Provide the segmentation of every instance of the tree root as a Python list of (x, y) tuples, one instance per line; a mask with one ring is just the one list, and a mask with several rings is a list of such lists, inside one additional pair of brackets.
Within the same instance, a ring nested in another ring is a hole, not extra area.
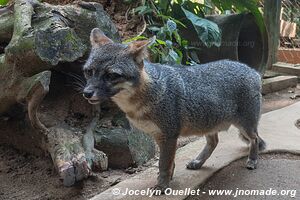
[(95, 149), (92, 145), (90, 149), (85, 149), (82, 143), (82, 138), (73, 134), (67, 127), (53, 127), (49, 129), (47, 147), (47, 151), (49, 151), (53, 160), (55, 166), (60, 176), (63, 180), (63, 184), (66, 186), (71, 186), (77, 181), (83, 180), (88, 177), (92, 173), (92, 169), (103, 170), (107, 170), (108, 161), (107, 156), (102, 152)]
[(43, 133), (47, 132), (48, 130), (40, 121), (37, 115), (37, 113), (38, 109), (46, 94), (48, 93), (49, 89), (50, 79), (51, 73), (50, 71), (46, 71), (24, 80), (21, 85), (23, 87), (20, 93), (19, 94), (19, 98), (22, 99), (25, 92), (28, 105), (28, 113), (29, 117), (32, 127), (38, 130)]
[[(77, 181), (87, 178), (91, 173), (92, 170), (106, 170), (108, 163), (107, 156), (102, 152), (94, 148), (94, 141), (93, 130), (99, 117), (97, 115), (88, 128), (85, 134), (76, 133), (73, 128), (63, 124), (57, 125), (49, 125), (46, 127), (39, 118), (38, 111), (41, 103), (49, 91), (50, 80), (51, 76), (51, 69), (62, 63), (73, 62), (72, 67), (80, 70), (81, 64), (75, 62), (87, 54), (89, 47), (89, 35), (92, 28), (98, 27), (115, 40), (119, 40), (119, 36), (117, 30), (108, 16), (105, 12), (100, 4), (80, 2), (72, 5), (58, 6), (42, 3), (36, 0), (15, 0), (13, 5), (0, 9), (0, 43), (4, 49), (0, 51), (0, 90), (0, 115), (5, 115), (10, 111), (12, 107), (18, 105), (22, 107), (25, 105), (25, 109), (21, 109), (23, 115), (19, 118), (13, 118), (10, 124), (19, 124), (21, 128), (18, 126), (11, 128), (19, 134), (9, 136), (5, 135), (5, 131), (2, 131), (3, 137), (17, 147), (21, 146), (24, 138), (32, 143), (29, 149), (35, 148), (49, 153), (60, 176), (65, 186), (71, 186)], [(24, 124), (18, 123), (20, 119), (24, 119)], [(32, 127), (27, 126), (28, 118)], [(28, 117), (25, 114), (27, 107)], [(20, 147), (21, 151), (25, 147)]]
[(26, 79), (21, 84), (22, 88), (19, 93), (19, 99), (27, 99), (28, 105), (28, 114), (32, 127), (39, 133), (45, 135), (45, 145), (44, 149), (49, 152), (56, 168), (65, 186), (72, 186), (75, 182), (87, 178), (91, 173), (92, 169), (106, 170), (108, 165), (107, 156), (102, 152), (94, 149), (94, 141), (93, 130), (96, 125), (97, 118), (94, 119), (88, 128), (86, 133), (83, 137), (75, 134), (70, 130), (70, 127), (54, 127), (46, 128), (44, 124), (42, 124), (38, 117), (37, 112), (40, 105), (49, 90), (51, 71), (46, 71)]

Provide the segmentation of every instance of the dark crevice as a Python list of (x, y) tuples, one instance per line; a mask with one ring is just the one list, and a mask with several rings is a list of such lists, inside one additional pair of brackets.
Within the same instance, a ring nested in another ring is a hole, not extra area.
[(0, 42), (0, 54), (3, 54), (4, 52), (5, 47), (9, 44), (5, 42)]

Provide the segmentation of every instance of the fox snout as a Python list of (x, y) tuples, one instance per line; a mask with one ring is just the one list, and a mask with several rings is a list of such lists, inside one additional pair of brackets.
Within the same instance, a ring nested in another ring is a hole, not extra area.
[(88, 100), (89, 103), (92, 104), (97, 104), (101, 102), (99, 101), (103, 101), (109, 99), (113, 96), (117, 94), (120, 90), (119, 88), (115, 88), (111, 85), (100, 80), (101, 81), (97, 82), (96, 83), (90, 80), (88, 80), (86, 85), (84, 89), (83, 90), (83, 97)]
[(83, 97), (88, 100), (89, 103), (92, 104), (98, 104), (100, 103), (100, 99), (99, 96), (98, 96), (96, 91), (92, 88), (88, 86), (86, 86), (83, 91)]
[(87, 99), (93, 98), (92, 97), (94, 93), (94, 91), (84, 89), (83, 94), (83, 96)]

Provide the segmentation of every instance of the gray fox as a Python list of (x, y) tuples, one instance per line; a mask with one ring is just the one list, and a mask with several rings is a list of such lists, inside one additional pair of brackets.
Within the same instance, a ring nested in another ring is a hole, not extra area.
[(160, 149), (158, 182), (152, 189), (163, 192), (168, 187), (175, 167), (174, 160), (178, 136), (198, 135), (206, 137), (207, 144), (199, 155), (187, 164), (187, 169), (199, 169), (211, 155), (218, 143), (218, 131), (226, 130), (232, 125), (237, 127), (243, 137), (251, 145), (246, 165), (248, 169), (256, 169), (259, 150), (265, 149), (265, 143), (258, 135), (257, 129), (260, 116), (261, 98), (261, 77), (255, 70), (242, 63), (227, 60), (223, 60), (199, 65), (178, 67), (152, 63), (147, 61), (147, 48), (151, 41), (147, 40), (133, 42), (128, 45), (115, 43), (103, 34), (99, 29), (95, 28), (91, 33), (90, 37), (92, 48), (89, 56), (83, 68), (84, 74), (87, 82), (82, 95), (92, 104), (98, 104), (102, 98), (108, 98), (115, 102), (126, 115), (132, 125), (154, 137)]

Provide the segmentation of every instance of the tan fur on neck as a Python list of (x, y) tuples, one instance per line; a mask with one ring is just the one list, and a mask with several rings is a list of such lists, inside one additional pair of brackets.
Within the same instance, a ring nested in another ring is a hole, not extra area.
[(113, 101), (119, 106), (121, 110), (127, 114), (131, 115), (131, 117), (135, 117), (139, 118), (143, 116), (145, 112), (146, 113), (147, 113), (149, 109), (145, 103), (142, 98), (144, 93), (147, 89), (147, 86), (150, 80), (148, 76), (148, 75), (142, 67), (140, 74), (140, 82), (138, 87), (135, 87), (127, 82), (117, 85), (118, 88), (122, 88), (122, 90), (114, 96), (112, 98)]

